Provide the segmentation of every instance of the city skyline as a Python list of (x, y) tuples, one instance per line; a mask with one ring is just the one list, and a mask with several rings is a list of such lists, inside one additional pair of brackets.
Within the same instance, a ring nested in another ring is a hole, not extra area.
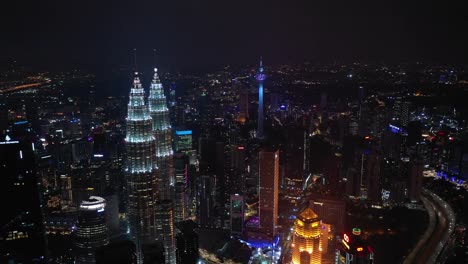
[(76, 2), (6, 2), (0, 10), (1, 35), (0, 52), (0, 191), (8, 196), (0, 202), (0, 262), (42, 264), (356, 264), (468, 263), (468, 64), (468, 38), (463, 29), (468, 24), (467, 3), (434, 1), (287, 1), (184, 2), (142, 1), (84, 1)]

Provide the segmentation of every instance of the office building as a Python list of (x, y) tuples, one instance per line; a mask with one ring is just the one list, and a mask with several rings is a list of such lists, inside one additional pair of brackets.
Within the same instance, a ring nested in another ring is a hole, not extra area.
[(95, 257), (96, 261), (96, 264), (106, 264), (110, 263), (117, 264), (137, 264), (137, 258), (136, 245), (132, 241), (128, 240), (112, 242), (107, 245), (97, 249)]
[[(166, 97), (156, 69), (155, 67), (153, 79), (150, 86), (148, 101), (150, 114), (153, 120), (153, 134), (156, 141), (156, 163), (158, 170), (158, 193), (157, 198), (160, 199), (159, 208), (164, 211), (156, 211), (156, 219), (159, 241), (163, 243), (165, 250), (165, 259), (166, 263), (175, 263), (174, 232), (173, 228), (174, 216), (174, 209), (172, 201), (175, 181), (173, 162), (172, 135), (172, 129), (170, 123)], [(184, 209), (180, 206), (175, 209)], [(179, 216), (183, 212), (177, 212)], [(162, 217), (161, 219), (157, 217)]]
[(353, 264), (357, 263), (361, 264), (370, 264), (374, 263), (374, 255), (373, 250), (363, 238), (361, 235), (361, 230), (358, 228), (353, 228), (351, 233), (344, 233), (339, 248), (336, 253), (335, 264)]
[(230, 227), (231, 235), (234, 235), (239, 236), (243, 234), (244, 224), (244, 199), (243, 195), (235, 194), (230, 196)]
[(155, 67), (153, 79), (150, 86), (148, 101), (150, 114), (153, 121), (153, 126), (152, 128), (154, 137), (156, 140), (156, 163), (158, 170), (158, 198), (162, 200), (172, 198), (171, 193), (171, 187), (175, 183), (173, 167), (172, 131), (169, 118), (169, 110), (167, 106), (166, 96), (164, 95), (164, 91)]
[(39, 188), (41, 183), (37, 173), (37, 163), (34, 152), (34, 147), (32, 142), (26, 138), (18, 139), (8, 135), (2, 134), (0, 138), (0, 192), (4, 198), (1, 203), (2, 209), (0, 216), (0, 225), (1, 229), (0, 236), (0, 262), (7, 263), (7, 261), (2, 258), (9, 255), (12, 261), (18, 262), (29, 263), (36, 259), (40, 259), (46, 257), (46, 241), (44, 232), (42, 204), (42, 193)]
[(162, 200), (157, 202), (156, 207), (156, 240), (162, 244), (164, 248), (164, 256), (166, 264), (174, 264), (176, 260), (175, 257), (175, 252), (174, 229), (174, 217), (173, 204), (171, 200)]
[(383, 155), (376, 151), (375, 151), (368, 157), (367, 164), (367, 192), (367, 199), (373, 202), (381, 202), (381, 187), (380, 183), (381, 173), (381, 169), (383, 162)]
[(100, 247), (107, 245), (109, 242), (107, 225), (106, 224), (106, 202), (104, 198), (96, 196), (90, 196), (89, 199), (82, 201), (79, 207), (78, 218), (76, 229), (73, 233), (75, 249), (76, 263), (81, 264), (95, 263), (95, 251)]
[(198, 234), (193, 230), (196, 226), (195, 222), (188, 220), (189, 221), (184, 221), (177, 224), (177, 229), (178, 227), (179, 232), (176, 236), (176, 264), (195, 264), (199, 259), (199, 249)]
[(174, 222), (176, 223), (184, 220), (186, 216), (186, 194), (185, 190), (186, 188), (184, 183), (182, 182), (176, 182), (174, 189)]
[(346, 212), (346, 203), (344, 199), (338, 198), (331, 198), (313, 197), (309, 202), (309, 206), (320, 218), (324, 222), (331, 225), (336, 232), (344, 232), (345, 228)]
[(212, 226), (214, 223), (213, 217), (214, 215), (214, 204), (213, 197), (212, 193), (214, 188), (214, 177), (206, 175), (203, 175), (198, 178), (197, 191), (197, 222), (201, 227)]
[(192, 145), (192, 130), (176, 130), (175, 133), (174, 141), (175, 143), (175, 151), (178, 152), (182, 150), (190, 150), (193, 148)]
[(130, 236), (135, 242), (137, 248), (138, 260), (142, 262), (141, 247), (142, 243), (153, 241), (155, 237), (154, 227), (155, 217), (155, 212), (156, 178), (155, 149), (155, 141), (152, 129), (152, 119), (145, 101), (145, 93), (140, 82), (138, 75), (136, 75), (130, 93), (127, 117), (127, 126), (125, 142), (126, 150), (126, 158), (124, 166), (125, 174), (127, 185), (127, 213), (130, 229)]
[(420, 200), (423, 177), (423, 173), (424, 167), (423, 163), (418, 160), (414, 160), (410, 162), (410, 168), (408, 198), (409, 198), (411, 202), (417, 202)]
[(322, 261), (322, 249), (321, 230), (322, 226), (321, 221), (316, 213), (310, 208), (306, 208), (298, 215), (294, 223), (293, 240), (292, 245), (292, 264), (320, 264)]
[(275, 151), (267, 150), (262, 150), (259, 154), (259, 208), (260, 226), (264, 231), (267, 234), (273, 238), (276, 234), (276, 230), (278, 214), (278, 195), (279, 191), (278, 187), (279, 183), (279, 150)]

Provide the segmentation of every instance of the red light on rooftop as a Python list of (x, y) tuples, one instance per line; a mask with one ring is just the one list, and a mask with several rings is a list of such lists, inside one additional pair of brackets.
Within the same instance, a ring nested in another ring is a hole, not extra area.
[(239, 145), (238, 150), (244, 150), (245, 148), (246, 147), (240, 146)]

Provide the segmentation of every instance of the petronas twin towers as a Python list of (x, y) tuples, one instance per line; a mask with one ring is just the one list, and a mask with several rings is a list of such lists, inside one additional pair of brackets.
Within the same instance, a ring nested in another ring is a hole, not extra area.
[(145, 98), (145, 93), (137, 73), (135, 75), (129, 98), (125, 144), (127, 153), (125, 165), (125, 173), (127, 184), (128, 201), (127, 206), (128, 219), (130, 228), (130, 234), (137, 246), (139, 264), (143, 262), (143, 248), (158, 241), (163, 243), (165, 250), (165, 262), (169, 264), (175, 264), (174, 217), (172, 202), (172, 191), (174, 183), (172, 137), (166, 98), (156, 69), (150, 86), (148, 99)]

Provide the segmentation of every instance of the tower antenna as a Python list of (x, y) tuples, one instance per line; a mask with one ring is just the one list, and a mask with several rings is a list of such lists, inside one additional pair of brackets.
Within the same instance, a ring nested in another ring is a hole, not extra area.
[(134, 69), (136, 73), (138, 71), (137, 64), (137, 53), (136, 48), (133, 49), (134, 53)]

